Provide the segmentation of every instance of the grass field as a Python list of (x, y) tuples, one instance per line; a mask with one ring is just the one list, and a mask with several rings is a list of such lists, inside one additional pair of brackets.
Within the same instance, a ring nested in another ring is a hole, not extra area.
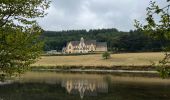
[(156, 52), (152, 53), (129, 53), (113, 54), (111, 55), (111, 59), (105, 60), (102, 58), (102, 54), (85, 55), (75, 56), (43, 56), (34, 64), (31, 66), (107, 66), (105, 67), (114, 66), (141, 66), (150, 65), (154, 62), (156, 63), (161, 59), (163, 58), (164, 54), (160, 52)]

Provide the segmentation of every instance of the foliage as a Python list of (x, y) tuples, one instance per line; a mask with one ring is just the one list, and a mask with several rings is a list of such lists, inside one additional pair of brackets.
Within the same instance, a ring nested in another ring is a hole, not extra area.
[[(170, 40), (170, 14), (169, 10), (170, 6), (170, 0), (167, 0), (165, 1), (167, 5), (166, 6), (161, 8), (160, 5), (157, 5), (156, 2), (151, 1), (150, 3), (150, 7), (147, 8), (147, 16), (146, 18), (147, 24), (145, 25), (140, 24), (138, 20), (137, 22), (135, 19), (135, 25), (139, 30), (143, 31), (153, 38), (158, 39), (161, 41), (161, 45), (162, 45), (164, 52), (165, 50), (165, 55), (164, 59), (163, 59), (159, 62), (160, 66), (158, 69), (158, 70), (160, 73), (161, 77), (165, 78), (166, 77), (169, 75), (169, 71), (170, 71), (166, 66), (169, 62), (170, 58), (170, 54), (168, 53), (170, 49), (169, 43), (170, 43), (170, 42), (168, 42), (166, 42)], [(160, 19), (159, 21), (156, 21), (156, 17)]]
[(0, 45), (0, 73), (1, 79), (5, 79), (3, 78), (6, 77), (18, 74), (23, 72), (27, 69), (29, 65), (33, 63), (39, 56), (40, 55), (43, 43), (41, 42), (39, 37), (42, 32), (41, 28), (37, 25), (36, 18), (39, 17), (43, 17), (46, 15), (45, 11), (49, 6), (50, 1), (48, 0), (1, 0), (0, 3)]
[(117, 42), (116, 46), (119, 51), (130, 52), (136, 52), (151, 51), (161, 51), (162, 49), (162, 47), (159, 40), (153, 39), (149, 37), (143, 33), (139, 31), (132, 31), (128, 34), (120, 36), (118, 41)]
[(30, 26), (31, 24), (31, 26), (36, 23), (36, 22), (35, 18), (40, 17), (44, 17), (46, 15), (45, 11), (49, 6), (50, 1), (48, 0), (1, 0), (0, 3), (0, 27), (2, 27), (6, 25), (10, 25), (12, 27), (22, 27), (26, 28)]
[(111, 57), (109, 52), (104, 52), (102, 55), (103, 59), (109, 59)]
[(78, 30), (62, 31), (57, 32), (49, 31), (45, 31), (42, 35), (42, 37), (46, 40), (44, 49), (45, 51), (50, 50), (62, 50), (63, 46), (66, 46), (67, 42), (72, 41), (76, 41), (80, 40), (81, 37), (84, 37), (85, 40), (97, 40), (99, 42), (107, 42), (108, 44), (109, 50), (115, 49), (114, 48), (114, 44), (116, 41), (118, 36), (119, 36), (126, 33), (127, 32), (120, 32), (116, 29), (112, 28), (114, 29), (96, 29), (87, 31), (85, 30)]
[[(51, 31), (44, 31), (44, 32), (41, 37), (45, 39), (45, 44), (44, 51), (53, 50), (61, 51), (64, 46), (66, 46), (67, 42), (71, 41), (75, 41), (80, 40), (81, 37), (84, 37), (85, 40), (96, 40), (99, 42), (107, 42), (108, 50), (114, 52), (138, 52), (151, 51), (149, 52), (156, 51), (162, 51), (162, 48), (161, 41), (157, 39), (154, 39), (152, 38), (140, 31), (136, 30), (128, 32), (124, 32), (118, 31), (119, 30), (112, 28), (114, 29), (97, 29), (88, 31), (84, 30), (79, 30), (61, 31), (57, 32)], [(166, 41), (167, 44), (170, 41)]]
[(0, 44), (1, 42), (0, 49), (0, 72), (1, 70), (4, 74), (11, 75), (15, 73), (21, 73), (27, 69), (27, 65), (28, 66), (34, 62), (36, 58), (40, 55), (42, 46), (43, 43), (38, 39), (40, 33), (39, 32), (31, 33), (23, 32), (19, 29), (13, 29), (9, 27), (7, 28), (9, 29), (5, 28), (0, 30)]
[(170, 60), (170, 54), (167, 52), (165, 52), (165, 55), (163, 59), (159, 61), (159, 66), (157, 68), (158, 73), (159, 72), (161, 77), (163, 78), (167, 78), (170, 74), (170, 70), (167, 64), (169, 64), (170, 63), (169, 58)]

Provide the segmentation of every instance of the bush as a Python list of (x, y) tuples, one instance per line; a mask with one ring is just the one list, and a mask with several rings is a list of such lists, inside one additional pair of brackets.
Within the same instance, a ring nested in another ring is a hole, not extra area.
[(104, 60), (105, 59), (109, 59), (111, 57), (109, 52), (104, 52), (102, 56)]

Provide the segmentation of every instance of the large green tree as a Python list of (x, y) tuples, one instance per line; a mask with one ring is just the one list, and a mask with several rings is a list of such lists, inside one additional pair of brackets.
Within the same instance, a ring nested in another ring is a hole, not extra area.
[(28, 67), (31, 64), (36, 61), (36, 60), (39, 56), (41, 52), (42, 47), (42, 43), (40, 40), (39, 36), (42, 31), (42, 30), (38, 25), (36, 21), (37, 17), (43, 17), (46, 15), (45, 10), (49, 7), (50, 1), (48, 0), (0, 0), (0, 72), (1, 78), (8, 76), (16, 75), (16, 74), (24, 72)]
[(145, 25), (140, 24), (140, 22), (135, 20), (135, 25), (139, 31), (140, 30), (143, 31), (153, 38), (155, 39), (159, 39), (160, 40), (165, 52), (165, 57), (158, 63), (160, 64), (158, 68), (158, 70), (163, 78), (164, 78), (170, 75), (170, 71), (168, 67), (167, 66), (170, 62), (170, 52), (169, 54), (170, 48), (170, 43), (165, 41), (169, 41), (170, 39), (170, 0), (163, 0), (161, 1), (165, 3), (163, 4), (167, 4), (161, 7), (161, 5), (156, 4), (156, 2), (151, 0), (150, 5), (147, 9), (147, 15), (146, 20), (147, 24)]
[(27, 27), (31, 25), (36, 23), (36, 19), (34, 18), (40, 17), (44, 17), (46, 15), (45, 11), (49, 6), (50, 1), (48, 0), (0, 0), (0, 27), (2, 27), (6, 25), (20, 26), (24, 27), (28, 26)]

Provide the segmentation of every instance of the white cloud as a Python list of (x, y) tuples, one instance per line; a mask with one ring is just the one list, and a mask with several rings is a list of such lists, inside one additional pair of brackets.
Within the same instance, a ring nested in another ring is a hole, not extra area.
[[(117, 28), (118, 30), (125, 31), (129, 31), (130, 29), (134, 29), (133, 25), (134, 21), (134, 19), (137, 19), (143, 22), (145, 18), (146, 8), (149, 4), (149, 0), (53, 0), (53, 1), (50, 8), (47, 12), (48, 12), (48, 14), (45, 18), (41, 19), (38, 20), (39, 24), (46, 30), (50, 30), (55, 31), (61, 30), (80, 29), (85, 29), (104, 28)], [(158, 3), (163, 5), (163, 3), (159, 1), (160, 2)]]

